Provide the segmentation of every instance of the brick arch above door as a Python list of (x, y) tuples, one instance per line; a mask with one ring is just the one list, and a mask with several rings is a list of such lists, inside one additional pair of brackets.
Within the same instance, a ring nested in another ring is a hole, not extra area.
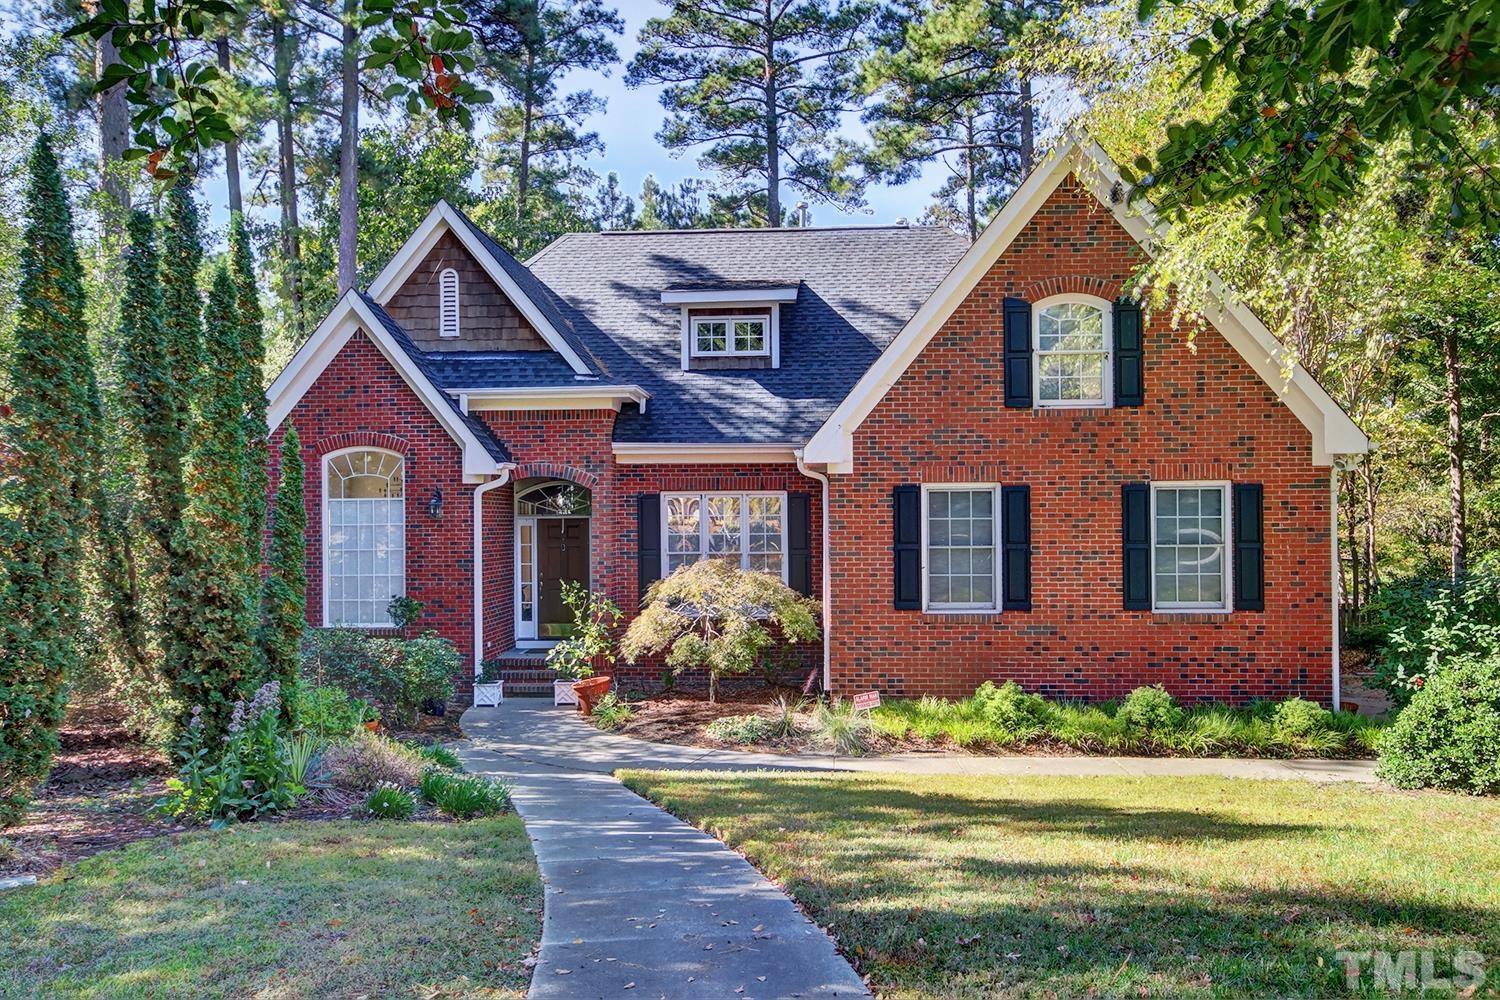
[(545, 478), (565, 480), (593, 491), (597, 488), (599, 480), (597, 475), (565, 464), (552, 462), (530, 462), (518, 465), (512, 474), (512, 480), (517, 481), (529, 478)]

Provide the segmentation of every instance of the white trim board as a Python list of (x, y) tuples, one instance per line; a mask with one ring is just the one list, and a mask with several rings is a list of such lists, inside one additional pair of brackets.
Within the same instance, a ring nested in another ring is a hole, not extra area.
[(617, 464), (722, 464), (745, 463), (796, 463), (798, 446), (792, 443), (755, 444), (751, 443), (693, 444), (614, 442), (611, 447)]
[[(1144, 200), (1132, 204), (1125, 183), (1103, 149), (1086, 137), (1068, 136), (1037, 165), (989, 225), (810, 440), (805, 450), (805, 460), (838, 473), (852, 472), (853, 434), (978, 284), (1067, 175), (1074, 173), (1148, 254), (1167, 229)], [(1312, 433), (1312, 461), (1319, 465), (1331, 465), (1335, 456), (1367, 453), (1369, 439), (1249, 309), (1237, 302), (1220, 278), (1211, 277), (1210, 290), (1214, 301), (1207, 319)]]
[(761, 288), (716, 290), (712, 289), (687, 290), (679, 289), (668, 289), (661, 292), (661, 302), (665, 304), (709, 306), (768, 305), (795, 302), (798, 292), (798, 286), (777, 287), (768, 286)]
[(481, 410), (545, 410), (610, 409), (619, 411), (625, 402), (634, 402), (644, 413), (650, 394), (637, 385), (599, 386), (586, 383), (575, 386), (551, 387), (469, 388), (448, 390), (449, 394), (458, 398), (465, 413)]
[(452, 232), (552, 350), (564, 358), (576, 374), (590, 376), (595, 374), (530, 297), (526, 295), (454, 209), (444, 200), (440, 200), (369, 286), (368, 293), (378, 304), (385, 305), (417, 268), (445, 232)]
[(351, 290), (345, 294), (273, 382), (267, 391), (267, 418), (269, 430), (274, 432), (321, 375), (356, 334), (363, 333), (401, 376), (447, 433), (462, 448), (464, 481), (475, 482), (495, 473), (498, 467), (494, 458), (438, 390), (399, 346), (360, 296)]

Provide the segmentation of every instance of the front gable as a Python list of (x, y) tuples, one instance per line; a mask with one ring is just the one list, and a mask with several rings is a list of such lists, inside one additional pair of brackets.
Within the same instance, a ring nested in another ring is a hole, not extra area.
[[(426, 351), (548, 351), (552, 350), (523, 313), (487, 273), (483, 266), (452, 231), (445, 231), (383, 304), (385, 309), (410, 336), (417, 348)], [(445, 335), (439, 326), (445, 282), (451, 282), (456, 295), (456, 335)]]
[[(999, 340), (1007, 323), (1001, 305), (1008, 296), (1036, 303), (1058, 295), (1092, 296), (1102, 300), (1116, 300), (1154, 237), (1165, 232), (1144, 202), (1132, 207), (1127, 190), (1108, 158), (1095, 143), (1070, 139), (1033, 171), (975, 243), (803, 449), (804, 460), (843, 474), (854, 470), (855, 434), (938, 335), (971, 318), (983, 322), (987, 335)], [(1218, 283), (1209, 321), (1214, 331), (1256, 378), (1308, 430), (1312, 462), (1329, 466), (1340, 456), (1366, 453), (1369, 440), (1267, 329)], [(1003, 353), (993, 374), (998, 384), (1005, 367)], [(1147, 360), (1148, 399), (1151, 365)]]

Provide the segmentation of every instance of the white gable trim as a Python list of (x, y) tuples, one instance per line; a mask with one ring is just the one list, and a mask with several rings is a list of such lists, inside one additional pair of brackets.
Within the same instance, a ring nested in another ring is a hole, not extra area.
[(530, 297), (526, 295), (453, 208), (441, 199), (369, 286), (368, 294), (383, 307), (419, 266), (444, 233), (452, 232), (548, 345), (568, 362), (576, 374), (592, 376), (593, 372)]
[(267, 391), (269, 430), (274, 431), (286, 418), (348, 342), (358, 333), (363, 332), (401, 376), (463, 452), (463, 474), (466, 481), (477, 481), (497, 471), (497, 463), (469, 426), (461, 419), (441, 393), (393, 340), (383, 325), (359, 296), (352, 291), (345, 294), (273, 382)]
[[(1148, 254), (1167, 229), (1145, 202), (1129, 203), (1128, 189), (1108, 155), (1089, 138), (1068, 137), (1035, 168), (968, 251), (815, 434), (805, 448), (805, 460), (837, 472), (852, 472), (853, 434), (1067, 176), (1073, 172)], [(1208, 319), (1312, 434), (1312, 457), (1315, 464), (1330, 465), (1338, 455), (1361, 455), (1369, 450), (1368, 438), (1250, 310), (1237, 302), (1217, 276), (1211, 280), (1212, 301)]]

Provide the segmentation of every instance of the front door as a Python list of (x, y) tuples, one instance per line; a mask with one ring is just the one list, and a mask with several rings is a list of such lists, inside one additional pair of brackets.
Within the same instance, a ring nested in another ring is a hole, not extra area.
[(564, 581), (574, 581), (587, 586), (589, 567), (589, 520), (585, 518), (543, 518), (538, 520), (537, 574), (539, 594), (538, 637), (542, 639), (565, 638), (573, 633), (572, 614), (561, 598)]

